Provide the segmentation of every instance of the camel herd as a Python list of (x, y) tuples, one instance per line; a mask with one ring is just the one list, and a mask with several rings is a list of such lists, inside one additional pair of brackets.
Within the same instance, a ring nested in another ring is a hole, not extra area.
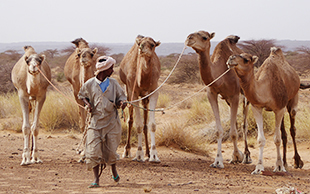
[[(247, 115), (249, 102), (252, 106), (252, 110), (258, 127), (258, 135), (257, 140), (259, 148), (259, 158), (255, 169), (251, 174), (258, 174), (264, 171), (263, 160), (263, 150), (266, 140), (264, 136), (262, 110), (273, 111), (275, 115), (275, 125), (274, 140), (277, 155), (275, 171), (286, 171), (287, 166), (286, 157), (287, 134), (286, 134), (283, 121), (285, 110), (289, 113), (291, 124), (290, 131), (294, 146), (294, 168), (303, 168), (303, 162), (298, 153), (295, 138), (296, 133), (295, 122), (295, 116), (297, 111), (298, 95), (299, 88), (308, 88), (309, 86), (301, 85), (298, 75), (286, 61), (280, 48), (272, 47), (270, 55), (256, 73), (254, 73), (254, 64), (258, 58), (244, 52), (236, 46), (240, 37), (231, 35), (226, 38), (217, 45), (211, 57), (210, 54), (211, 40), (216, 34), (200, 31), (188, 35), (185, 45), (193, 48), (198, 55), (200, 74), (204, 84), (208, 85), (230, 67), (230, 71), (207, 88), (207, 96), (211, 105), (215, 118), (217, 130), (217, 154), (211, 167), (218, 168), (224, 168), (222, 153), (222, 140), (224, 131), (221, 122), (218, 103), (218, 94), (230, 105), (230, 135), (233, 145), (233, 151), (230, 163), (238, 163), (242, 162), (247, 164), (252, 162), (247, 143)], [(145, 161), (144, 155), (151, 162), (160, 162), (155, 145), (155, 135), (156, 127), (154, 111), (148, 111), (155, 109), (159, 94), (157, 90), (161, 66), (155, 48), (161, 44), (151, 38), (138, 35), (134, 44), (120, 63), (120, 70), (119, 75), (122, 82), (126, 85), (127, 99), (134, 105), (129, 107), (128, 132), (127, 140), (124, 150), (123, 157), (132, 157), (130, 152), (131, 146), (130, 142), (132, 126), (134, 122), (138, 133), (138, 145), (134, 161)], [(24, 147), (21, 165), (26, 165), (43, 162), (39, 159), (37, 143), (39, 115), (46, 97), (46, 91), (51, 79), (51, 72), (44, 55), (37, 54), (31, 46), (24, 46), (25, 53), (15, 65), (12, 71), (12, 81), (17, 90), (23, 114), (23, 122), (22, 129), (24, 137)], [(84, 39), (80, 38), (71, 42), (76, 46), (75, 51), (71, 54), (66, 63), (64, 69), (65, 76), (72, 86), (75, 99), (79, 105), (80, 125), (81, 131), (85, 130), (86, 111), (82, 108), (85, 104), (76, 97), (80, 88), (88, 79), (94, 76), (95, 66), (97, 56), (97, 48), (92, 50)], [(237, 144), (238, 136), (236, 127), (237, 121), (237, 112), (240, 94), (243, 98), (244, 118), (243, 132), (245, 145), (244, 152), (239, 150)], [(34, 120), (30, 129), (29, 114), (31, 110), (31, 104), (35, 104)], [(139, 98), (142, 102), (143, 110), (143, 121), (141, 117), (139, 107)], [(142, 131), (144, 135), (146, 151), (144, 154), (142, 146)], [(283, 158), (281, 158), (280, 147), (282, 137), (283, 145)], [(148, 129), (150, 129), (151, 145), (149, 150), (148, 135)], [(29, 147), (33, 136), (33, 149)], [(148, 97), (142, 98), (152, 92), (157, 91)], [(133, 110), (135, 110), (135, 119), (133, 119)], [(46, 75), (45, 79), (42, 74)]]

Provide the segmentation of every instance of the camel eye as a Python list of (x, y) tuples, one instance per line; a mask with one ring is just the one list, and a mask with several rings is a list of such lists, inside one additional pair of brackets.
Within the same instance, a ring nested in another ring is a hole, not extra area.
[(155, 45), (153, 44), (149, 45), (153, 48)]
[(202, 40), (207, 40), (209, 38), (205, 37), (201, 37), (204, 39)]

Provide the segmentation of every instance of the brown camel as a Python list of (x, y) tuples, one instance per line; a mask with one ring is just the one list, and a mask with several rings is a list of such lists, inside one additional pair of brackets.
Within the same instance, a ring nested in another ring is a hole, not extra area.
[[(73, 90), (75, 99), (78, 104), (85, 106), (82, 100), (78, 99), (77, 95), (82, 85), (89, 79), (94, 76), (94, 73), (96, 69), (95, 66), (97, 57), (96, 52), (97, 54), (97, 48), (91, 50), (89, 47), (87, 42), (83, 38), (79, 38), (71, 42), (77, 47), (67, 60), (64, 69), (64, 73), (67, 80), (71, 83)], [(80, 128), (82, 132), (85, 130), (86, 110), (79, 106), (80, 124)]]
[[(218, 95), (225, 99), (230, 108), (230, 135), (234, 145), (234, 149), (230, 163), (236, 163), (240, 162), (247, 163), (251, 163), (250, 153), (247, 144), (247, 126), (245, 121), (244, 127), (245, 149), (245, 158), (242, 152), (238, 149), (237, 145), (238, 133), (237, 135), (236, 124), (237, 112), (239, 101), (239, 94), (241, 90), (238, 79), (234, 71), (230, 71), (217, 81), (207, 88), (207, 95), (214, 114), (218, 131), (218, 146), (217, 155), (214, 163), (210, 165), (213, 167), (224, 168), (222, 153), (222, 145), (223, 129), (221, 123), (218, 102)], [(210, 34), (205, 31), (199, 31), (189, 35), (186, 41), (186, 45), (193, 48), (198, 55), (201, 78), (206, 85), (210, 84), (215, 79), (227, 70), (226, 62), (230, 55), (244, 52), (236, 46), (236, 44), (240, 37), (231, 35), (226, 38), (217, 45), (210, 59), (210, 40), (215, 36), (215, 32)], [(248, 107), (244, 106), (244, 111), (245, 115), (244, 119), (246, 122), (246, 116)]]
[[(258, 57), (244, 53), (240, 55), (232, 55), (227, 62), (230, 67), (234, 67), (234, 69), (240, 79), (240, 83), (245, 93), (245, 95), (252, 105), (252, 109), (258, 128), (258, 136), (257, 140), (260, 149), (259, 154), (259, 159), (255, 169), (251, 174), (258, 174), (264, 170), (263, 161), (263, 150), (266, 140), (264, 136), (262, 111), (264, 107), (268, 111), (273, 111), (275, 114), (275, 129), (274, 140), (277, 150), (277, 159), (274, 171), (285, 171), (286, 161), (286, 153), (287, 135), (285, 131), (283, 118), (286, 108), (287, 108), (290, 118), (291, 126), (290, 131), (293, 141), (295, 154), (294, 157), (295, 161), (294, 168), (302, 168), (303, 163), (297, 151), (297, 148), (295, 140), (296, 129), (294, 125), (295, 123), (295, 116), (297, 111), (298, 97), (298, 92), (300, 84), (300, 80), (299, 77), (293, 68), (286, 61), (281, 49), (272, 46), (270, 55), (264, 62), (255, 75), (254, 72), (254, 63), (257, 61)], [(283, 161), (281, 158), (280, 150), (281, 138), (280, 129), (282, 133), (283, 149)]]
[[(24, 46), (25, 53), (14, 66), (11, 73), (12, 81), (16, 89), (17, 89), (23, 115), (23, 122), (22, 129), (24, 137), (24, 148), (22, 156), (22, 160), (21, 165), (26, 165), (34, 163), (42, 163), (42, 160), (39, 159), (37, 141), (37, 137), (39, 132), (38, 125), (40, 113), (46, 98), (46, 93), (49, 83), (40, 72), (39, 68), (50, 81), (51, 79), (51, 73), (50, 68), (45, 60), (45, 55), (38, 55), (35, 51), (32, 46)], [(32, 125), (30, 130), (29, 118), (29, 114), (31, 110), (31, 101), (33, 101), (35, 105), (34, 116)], [(31, 136), (33, 141), (32, 150), (31, 150), (30, 146)], [(31, 152), (32, 151), (32, 155), (30, 158)]]
[[(120, 66), (120, 78), (124, 84), (126, 84), (127, 95), (128, 101), (136, 100), (140, 97), (144, 97), (154, 91), (158, 86), (158, 81), (160, 74), (160, 69), (161, 67), (159, 59), (155, 52), (155, 48), (160, 45), (160, 42), (156, 42), (151, 38), (138, 35), (134, 44), (122, 60)], [(144, 111), (144, 124), (141, 120), (140, 115), (140, 109), (138, 108), (139, 102), (134, 102), (135, 108), (135, 122), (138, 134), (138, 147), (135, 158), (132, 160), (140, 161), (144, 161), (144, 154), (142, 146), (142, 130), (143, 130), (145, 139), (146, 153), (150, 162), (160, 162), (157, 153), (155, 145), (155, 133), (156, 129), (155, 116), (154, 110), (149, 113), (149, 122), (147, 127), (148, 113), (147, 109), (149, 104), (149, 109), (155, 109), (159, 93), (155, 92), (154, 94), (142, 100), (142, 104), (145, 109)], [(129, 106), (129, 115), (127, 141), (126, 145), (124, 149), (123, 157), (131, 157), (130, 151), (131, 147), (130, 143), (131, 133), (133, 122), (133, 106)], [(148, 128), (150, 128), (151, 140), (151, 149), (149, 152), (148, 141)]]

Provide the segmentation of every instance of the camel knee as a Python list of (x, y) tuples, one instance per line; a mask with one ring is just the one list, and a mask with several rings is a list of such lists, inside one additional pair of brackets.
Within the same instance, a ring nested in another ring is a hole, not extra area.
[(156, 130), (156, 124), (155, 123), (151, 123), (151, 128), (150, 126), (151, 132), (155, 132)]
[(260, 147), (264, 147), (266, 142), (266, 139), (263, 137), (259, 137), (257, 140), (258, 146)]
[(276, 136), (274, 138), (274, 142), (276, 146), (280, 146), (281, 142), (281, 141), (280, 137)]
[(137, 133), (142, 133), (143, 131), (143, 127), (141, 126), (137, 126)]
[(223, 130), (218, 130), (216, 133), (216, 135), (218, 139), (222, 139), (223, 137)]
[(28, 125), (27, 127), (23, 127), (22, 130), (24, 136), (29, 136), (31, 132), (30, 128)]
[(232, 141), (236, 141), (238, 137), (237, 138), (237, 134), (236, 130), (231, 130), (230, 132), (230, 136), (232, 140)]

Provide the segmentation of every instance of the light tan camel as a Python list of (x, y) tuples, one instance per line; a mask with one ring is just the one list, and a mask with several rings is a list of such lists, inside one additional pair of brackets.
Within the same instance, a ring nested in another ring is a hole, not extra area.
[[(295, 161), (294, 168), (302, 168), (303, 163), (297, 151), (297, 148), (295, 140), (296, 129), (294, 125), (295, 123), (295, 116), (297, 111), (298, 97), (298, 92), (300, 84), (300, 80), (299, 77), (293, 68), (286, 61), (280, 48), (272, 47), (270, 55), (264, 62), (255, 75), (254, 72), (254, 63), (257, 61), (258, 57), (244, 53), (240, 55), (232, 55), (227, 62), (229, 66), (234, 67), (234, 69), (240, 79), (240, 83), (245, 93), (245, 95), (252, 105), (252, 109), (258, 128), (258, 136), (257, 140), (259, 148), (259, 159), (255, 169), (251, 174), (258, 174), (262, 171), (264, 171), (263, 160), (263, 150), (266, 140), (264, 136), (262, 111), (264, 107), (268, 111), (273, 111), (275, 114), (275, 126), (274, 141), (277, 151), (277, 159), (274, 171), (285, 171), (286, 159), (286, 151), (287, 137), (284, 126), (284, 122), (283, 120), (285, 111), (287, 108), (290, 118), (291, 126), (290, 131), (293, 141), (295, 154), (294, 157)], [(281, 158), (280, 150), (281, 138), (280, 129), (282, 133), (283, 149), (283, 161)]]
[[(122, 60), (120, 66), (120, 77), (123, 83), (126, 84), (127, 95), (128, 101), (136, 100), (140, 97), (144, 97), (154, 91), (158, 86), (158, 81), (160, 74), (160, 69), (161, 67), (159, 59), (155, 52), (155, 48), (160, 45), (160, 42), (156, 42), (151, 38), (138, 35), (134, 44)], [(144, 124), (141, 120), (140, 109), (135, 106), (135, 123), (138, 134), (138, 149), (136, 153), (136, 157), (132, 160), (140, 161), (144, 161), (144, 154), (142, 146), (142, 130), (143, 130), (145, 139), (146, 153), (150, 162), (160, 162), (155, 145), (155, 133), (156, 129), (155, 116), (154, 110), (149, 113), (148, 127), (147, 125), (148, 115), (148, 111), (144, 109)], [(129, 115), (127, 141), (126, 145), (124, 149), (123, 157), (131, 157), (130, 151), (131, 147), (130, 142), (132, 126), (133, 126), (133, 106), (129, 106)], [(159, 93), (157, 91), (149, 97), (142, 100), (143, 107), (147, 109), (149, 104), (149, 109), (155, 109)], [(151, 140), (151, 149), (149, 152), (148, 141), (148, 128), (150, 128)], [(138, 106), (140, 102), (135, 102), (134, 105)]]
[[(94, 76), (96, 60), (98, 56), (96, 55), (97, 51), (97, 47), (92, 50), (89, 47), (87, 42), (83, 38), (79, 38), (71, 42), (77, 47), (67, 60), (64, 69), (64, 73), (67, 80), (71, 83), (73, 90), (75, 99), (78, 104), (85, 106), (82, 100), (78, 99), (77, 95), (82, 85), (89, 79)], [(82, 132), (85, 130), (86, 110), (79, 106), (80, 124), (80, 128)]]
[[(230, 108), (230, 135), (233, 143), (234, 149), (230, 163), (236, 163), (240, 162), (247, 163), (251, 163), (250, 153), (247, 144), (247, 128), (246, 121), (244, 125), (245, 152), (244, 150), (245, 158), (242, 152), (238, 149), (237, 144), (238, 135), (236, 128), (237, 111), (239, 102), (239, 94), (241, 90), (238, 79), (234, 71), (230, 71), (209, 87), (207, 89), (207, 95), (214, 114), (218, 131), (218, 138), (217, 140), (218, 144), (217, 155), (214, 162), (210, 167), (220, 168), (224, 168), (222, 153), (222, 145), (223, 129), (221, 123), (218, 102), (218, 95), (225, 99)], [(205, 31), (199, 31), (189, 35), (186, 41), (186, 45), (193, 48), (198, 55), (201, 78), (206, 85), (210, 84), (215, 79), (227, 70), (226, 62), (230, 55), (244, 52), (236, 46), (236, 44), (240, 37), (231, 35), (226, 38), (217, 45), (210, 59), (210, 40), (215, 36), (215, 32), (210, 34)], [(244, 106), (244, 120), (245, 122), (248, 106)]]
[[(39, 71), (38, 68), (44, 73), (49, 80), (51, 80), (51, 73), (50, 68), (45, 60), (45, 55), (38, 55), (35, 51), (32, 46), (24, 46), (25, 53), (13, 67), (11, 75), (12, 81), (16, 89), (17, 89), (22, 111), (23, 115), (23, 122), (22, 129), (24, 137), (24, 148), (22, 156), (22, 160), (21, 165), (26, 165), (34, 163), (42, 163), (42, 159), (41, 161), (38, 154), (37, 137), (39, 132), (38, 125), (40, 113), (46, 98), (46, 93), (49, 83), (42, 75)], [(31, 110), (31, 101), (33, 101), (35, 105), (34, 116), (32, 125), (30, 130), (29, 118), (29, 114)], [(33, 141), (32, 150), (31, 150), (30, 146), (31, 136)], [(32, 151), (32, 155), (30, 158), (31, 152)]]

